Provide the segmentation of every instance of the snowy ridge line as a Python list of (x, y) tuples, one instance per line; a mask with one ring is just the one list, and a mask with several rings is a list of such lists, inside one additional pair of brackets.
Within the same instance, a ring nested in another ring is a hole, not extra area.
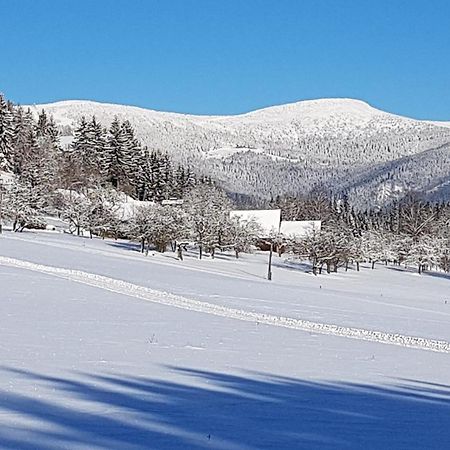
[(0, 256), (0, 265), (24, 269), (55, 276), (72, 281), (155, 303), (201, 313), (211, 314), (217, 316), (245, 321), (253, 322), (310, 332), (343, 337), (399, 346), (445, 353), (450, 353), (450, 343), (445, 341), (365, 329), (342, 326), (286, 317), (248, 311), (222, 306), (191, 299), (177, 295), (137, 285), (121, 280), (86, 272), (43, 265), (7, 257)]

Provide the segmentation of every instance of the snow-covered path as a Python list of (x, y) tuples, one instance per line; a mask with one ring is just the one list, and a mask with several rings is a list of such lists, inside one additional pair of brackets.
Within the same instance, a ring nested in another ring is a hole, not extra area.
[(0, 256), (0, 265), (24, 269), (52, 275), (80, 283), (156, 303), (202, 313), (210, 314), (227, 318), (253, 322), (305, 331), (363, 340), (412, 348), (446, 353), (450, 353), (450, 343), (445, 341), (383, 332), (375, 330), (368, 330), (360, 328), (353, 328), (336, 325), (310, 321), (288, 317), (278, 316), (236, 309), (199, 301), (134, 284), (121, 280), (81, 271), (43, 265), (21, 260)]
[(274, 281), (270, 282), (264, 279), (266, 272), (266, 255), (245, 255), (238, 261), (220, 254), (214, 261), (208, 258), (201, 261), (189, 256), (181, 263), (171, 253), (143, 256), (126, 242), (92, 240), (63, 235), (25, 233), (19, 237), (15, 234), (5, 234), (0, 242), (0, 255), (44, 265), (92, 273), (129, 282), (141, 286), (224, 307), (315, 322), (335, 324), (341, 327), (377, 330), (385, 333), (417, 336), (437, 340), (450, 341), (450, 315), (449, 280), (443, 277), (419, 276), (413, 273), (400, 273), (390, 268), (381, 267), (373, 271), (365, 269), (358, 273), (350, 272), (318, 277), (303, 273), (294, 266), (285, 266), (282, 259), (275, 258)]

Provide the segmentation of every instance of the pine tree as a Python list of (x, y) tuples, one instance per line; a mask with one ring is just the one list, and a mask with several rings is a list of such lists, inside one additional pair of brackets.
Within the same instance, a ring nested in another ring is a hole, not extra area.
[(37, 137), (40, 138), (46, 137), (48, 134), (48, 130), (49, 122), (47, 118), (47, 115), (44, 109), (39, 113), (37, 123), (35, 129)]
[(134, 184), (130, 180), (136, 172), (134, 151), (135, 145), (129, 125), (121, 125), (117, 116), (112, 123), (109, 132), (107, 149), (106, 153), (105, 166), (107, 173), (107, 179), (116, 189), (120, 187), (120, 189), (129, 191), (130, 185)]
[(14, 131), (13, 146), (12, 169), (15, 174), (20, 175), (24, 164), (24, 162), (35, 149), (33, 148), (37, 143), (35, 139), (34, 127), (34, 123), (31, 111), (29, 110), (25, 112), (22, 107), (18, 107), (15, 112), (14, 117)]
[(11, 171), (13, 167), (12, 161), (13, 157), (13, 150), (14, 130), (13, 115), (10, 108), (2, 95), (0, 93), (0, 170)]
[(86, 128), (87, 140), (87, 145), (89, 149), (87, 160), (87, 164), (88, 170), (92, 173), (102, 177), (104, 176), (106, 171), (104, 166), (107, 155), (107, 132), (96, 119), (94, 115)]
[(136, 139), (134, 130), (129, 120), (122, 123), (122, 132), (125, 138), (122, 153), (122, 161), (126, 164), (124, 172), (128, 183), (133, 190), (132, 194), (137, 196), (139, 171), (139, 166), (142, 162), (142, 150), (139, 141)]
[(73, 165), (74, 175), (74, 183), (86, 184), (86, 183), (91, 171), (91, 145), (89, 141), (89, 134), (88, 123), (83, 115), (77, 128), (75, 129), (74, 136), (68, 155)]
[(142, 152), (140, 156), (140, 161), (138, 165), (137, 172), (136, 188), (136, 192), (138, 200), (144, 201), (148, 199), (148, 188), (151, 180), (149, 166), (149, 154), (148, 149), (149, 148), (145, 147)]

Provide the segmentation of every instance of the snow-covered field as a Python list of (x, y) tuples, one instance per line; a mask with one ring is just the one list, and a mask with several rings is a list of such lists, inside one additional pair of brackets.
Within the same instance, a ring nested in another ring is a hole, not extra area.
[(127, 242), (80, 238), (57, 233), (29, 232), (21, 234), (5, 233), (0, 236), (1, 329), (0, 334), (0, 447), (17, 449), (60, 448), (118, 449), (137, 448), (174, 449), (409, 448), (445, 448), (450, 440), (450, 278), (442, 274), (419, 275), (385, 266), (316, 277), (304, 271), (304, 266), (274, 257), (273, 282), (266, 281), (267, 254), (243, 255), (241, 259), (219, 254), (215, 260), (187, 256), (181, 263), (172, 253), (141, 255), (136, 246)]

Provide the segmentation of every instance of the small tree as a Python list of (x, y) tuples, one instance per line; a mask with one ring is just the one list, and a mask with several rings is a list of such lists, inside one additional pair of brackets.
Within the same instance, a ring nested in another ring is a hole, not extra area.
[(231, 208), (231, 203), (225, 194), (222, 190), (214, 186), (203, 184), (192, 189), (185, 198), (184, 207), (187, 214), (192, 235), (196, 242), (199, 248), (199, 258), (201, 259), (205, 248), (211, 251), (213, 256), (216, 247), (221, 247), (224, 243), (224, 236), (225, 232), (224, 225), (228, 223), (229, 212)]
[(262, 230), (260, 225), (255, 220), (243, 221), (238, 217), (235, 217), (229, 220), (229, 225), (227, 228), (227, 246), (233, 247), (237, 259), (241, 252), (249, 252), (257, 240), (262, 234)]
[(28, 184), (21, 183), (16, 180), (4, 193), (4, 197), (2, 203), (3, 215), (5, 219), (11, 221), (13, 226), (13, 231), (18, 232), (22, 232), (25, 227), (42, 226), (43, 224), (41, 217), (44, 208), (46, 196), (39, 187), (34, 187)]

